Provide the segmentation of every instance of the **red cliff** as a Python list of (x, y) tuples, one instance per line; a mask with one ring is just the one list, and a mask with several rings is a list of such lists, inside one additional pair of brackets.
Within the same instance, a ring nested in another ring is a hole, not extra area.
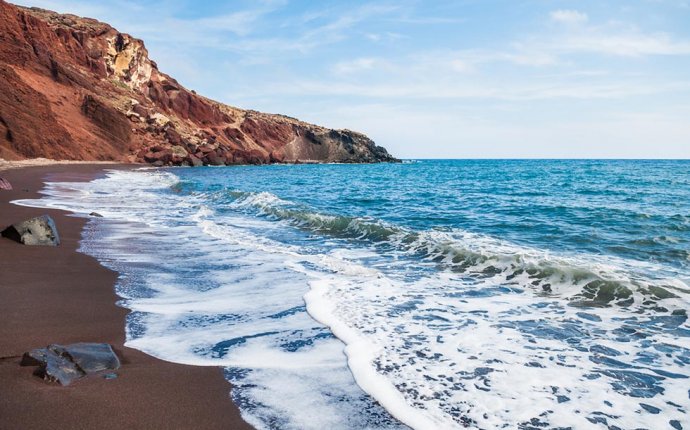
[(210, 100), (186, 89), (171, 77), (159, 71), (155, 62), (150, 60), (143, 42), (96, 20), (31, 8), (18, 7), (0, 0), (0, 157), (10, 160), (37, 157), (76, 160), (113, 160), (150, 163), (157, 165), (211, 165), (307, 161), (330, 162), (364, 162), (397, 161), (363, 134), (347, 130), (333, 130), (303, 122), (289, 117), (239, 109)]

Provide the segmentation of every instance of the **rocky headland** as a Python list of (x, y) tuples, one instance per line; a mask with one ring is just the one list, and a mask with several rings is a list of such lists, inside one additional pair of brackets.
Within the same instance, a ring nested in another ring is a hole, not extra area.
[(306, 123), (290, 117), (235, 108), (209, 99), (188, 90), (171, 77), (159, 71), (155, 62), (150, 59), (143, 42), (96, 20), (34, 8), (19, 7), (0, 0), (0, 157), (9, 160), (43, 157), (60, 160), (142, 162), (157, 165), (219, 165), (288, 162), (388, 162), (397, 160), (363, 134), (348, 130), (334, 130)]

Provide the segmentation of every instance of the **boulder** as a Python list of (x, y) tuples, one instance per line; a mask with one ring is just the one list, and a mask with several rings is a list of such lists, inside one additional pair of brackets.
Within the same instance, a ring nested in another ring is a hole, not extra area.
[(11, 225), (1, 232), (2, 236), (16, 241), (25, 245), (33, 245), (56, 246), (60, 244), (58, 232), (53, 220), (48, 214)]
[(226, 159), (216, 152), (214, 151), (207, 154), (206, 158), (209, 164), (216, 166), (222, 166), (226, 164)]
[(146, 121), (150, 124), (155, 125), (162, 128), (163, 127), (170, 123), (171, 121), (168, 117), (160, 113), (157, 112), (153, 112), (155, 113), (149, 115)]
[(198, 149), (200, 152), (205, 154), (210, 153), (214, 151), (214, 149), (212, 146), (208, 145), (203, 145), (198, 148)]
[(65, 386), (82, 377), (85, 376), (85, 372), (81, 371), (72, 361), (65, 357), (60, 355), (49, 348), (36, 349), (24, 354), (21, 364), (23, 366), (39, 366), (34, 374), (49, 382), (56, 382), (61, 385)]
[(181, 145), (182, 143), (182, 139), (179, 133), (172, 127), (167, 127), (164, 133), (166, 140), (171, 143), (169, 144), (176, 145)]
[(168, 149), (164, 149), (164, 150), (148, 153), (144, 156), (145, 161), (154, 164), (160, 162), (161, 166), (166, 164), (171, 161), (173, 156), (172, 151)]
[(38, 366), (35, 374), (50, 382), (56, 382), (64, 386), (68, 385), (74, 381), (87, 375), (109, 370), (117, 370), (120, 366), (120, 361), (110, 345), (101, 343), (76, 343), (65, 346), (54, 344), (44, 348), (35, 349), (24, 354), (21, 362), (21, 366)]
[(203, 161), (194, 155), (190, 154), (189, 156), (188, 154), (187, 160), (193, 168), (194, 167), (198, 167), (203, 166)]
[(170, 149), (173, 155), (178, 157), (183, 158), (187, 157), (188, 153), (186, 149), (184, 147), (177, 145), (170, 147)]
[(135, 112), (131, 111), (128, 111), (124, 114), (133, 122), (141, 122), (142, 120), (140, 115)]
[(147, 108), (139, 104), (133, 106), (131, 110), (142, 118), (146, 118), (148, 116), (149, 112)]
[(273, 150), (269, 155), (269, 161), (272, 163), (282, 163), (285, 161), (285, 157), (281, 150)]
[(109, 344), (101, 343), (76, 343), (62, 347), (58, 345), (54, 345), (56, 351), (60, 351), (62, 355), (70, 357), (72, 362), (80, 369), (87, 374), (95, 373), (105, 370), (117, 370), (120, 366), (120, 362), (117, 356), (114, 352)]

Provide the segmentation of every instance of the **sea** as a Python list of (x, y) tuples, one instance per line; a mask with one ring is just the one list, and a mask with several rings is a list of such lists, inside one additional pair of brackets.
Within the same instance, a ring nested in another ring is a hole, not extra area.
[(323, 164), (112, 170), (92, 182), (48, 181), (40, 199), (18, 201), (24, 205), (64, 209), (88, 218), (80, 250), (120, 273), (116, 289), (122, 306), (131, 311), (126, 322), (127, 345), (167, 361), (199, 366), (221, 366), (233, 387), (230, 395), (247, 421), (258, 429), (690, 429), (690, 161), (580, 160), (409, 160), (398, 164)]

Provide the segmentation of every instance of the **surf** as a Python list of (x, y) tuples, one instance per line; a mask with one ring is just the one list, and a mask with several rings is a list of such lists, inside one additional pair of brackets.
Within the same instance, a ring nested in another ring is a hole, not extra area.
[[(117, 289), (124, 306), (132, 310), (127, 324), (128, 345), (164, 359), (187, 364), (227, 366), (226, 375), (234, 386), (233, 396), (249, 422), (259, 428), (398, 428), (403, 423), (414, 428), (462, 428), (655, 427), (661, 417), (670, 425), (686, 421), (690, 331), (686, 315), (690, 291), (683, 261), (667, 260), (686, 242), (682, 232), (648, 246), (662, 247), (658, 261), (633, 259), (629, 253), (592, 253), (558, 240), (556, 248), (535, 246), (540, 234), (523, 233), (530, 241), (516, 242), (510, 228), (499, 238), (479, 221), (462, 225), (446, 214), (434, 223), (417, 215), (425, 210), (407, 196), (408, 208), (390, 213), (392, 198), (384, 191), (368, 195), (358, 192), (321, 196), (319, 186), (335, 190), (343, 175), (363, 180), (370, 174), (405, 185), (407, 169), (437, 169), (440, 163), (423, 163), (355, 170), (360, 166), (299, 166), (270, 170), (282, 178), (280, 187), (262, 180), (270, 167), (228, 169), (225, 178), (194, 170), (115, 172), (90, 183), (52, 183), (41, 200), (22, 203), (63, 208), (86, 215), (97, 206), (105, 217), (89, 221), (82, 248), (122, 275)], [(303, 169), (333, 176), (330, 182), (305, 182)], [(306, 422), (299, 409), (319, 410), (322, 419)], [(423, 193), (426, 204), (442, 197), (444, 190)], [(670, 215), (665, 228), (673, 229), (684, 220)], [(437, 207), (436, 211), (459, 214), (458, 209)], [(658, 229), (658, 214), (646, 219)], [(305, 194), (306, 184), (318, 188)], [(287, 396), (301, 399), (286, 403)]]

